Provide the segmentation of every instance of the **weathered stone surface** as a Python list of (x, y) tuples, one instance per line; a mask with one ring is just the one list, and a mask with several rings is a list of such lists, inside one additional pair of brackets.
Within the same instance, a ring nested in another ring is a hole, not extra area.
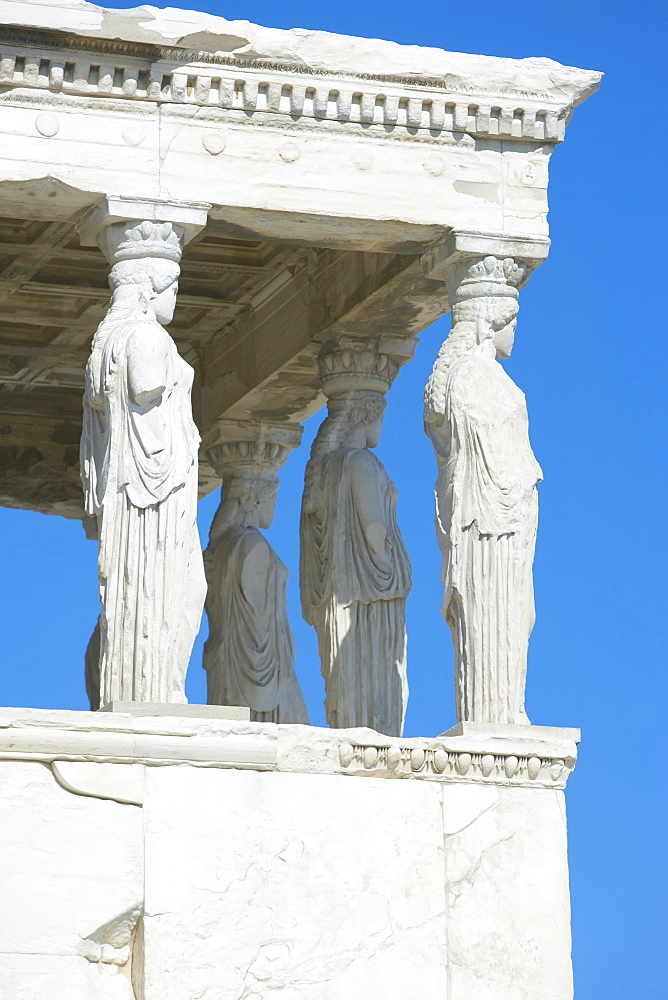
[(537, 788), (535, 793), (513, 788), (472, 788), (468, 786), (448, 786), (443, 792), (445, 878), (448, 898), (448, 947), (450, 996), (457, 1000), (572, 1000), (573, 988), (570, 955), (570, 911), (566, 850), (566, 831), (563, 792)]
[(133, 1000), (129, 982), (112, 961), (112, 945), (97, 962), (92, 941), (87, 948), (86, 939), (116, 917), (143, 904), (143, 814), (139, 807), (71, 793), (60, 787), (47, 767), (39, 763), (0, 761), (0, 795), (4, 804), (0, 836), (0, 878), (3, 888), (3, 913), (0, 923), (0, 999), (5, 1000), (83, 1000)]
[(128, 714), (141, 718), (152, 717), (172, 717), (206, 719), (215, 719), (247, 721), (250, 717), (248, 708), (236, 706), (161, 703), (139, 702), (121, 702), (117, 701), (101, 707), (98, 711), (104, 712)]
[[(334, 395), (349, 411), (380, 389), (374, 364), (362, 385), (323, 363), (344, 340), (385, 361), (449, 308), (452, 269), (473, 256), (519, 261), (523, 278), (547, 256), (547, 165), (575, 106), (595, 90), (601, 75), (540, 59), (497, 59), (295, 29), (283, 31), (172, 9), (107, 10), (83, 1), (6, 0), (0, 34), (0, 242), (9, 247), (0, 260), (0, 459), (7, 466), (0, 501), (81, 517), (73, 459), (90, 337), (107, 310), (106, 268), (91, 244), (131, 222), (189, 229), (173, 336), (183, 365), (194, 370), (193, 403), (206, 451), (215, 445), (219, 420), (297, 424)], [(164, 1000), (178, 995), (209, 1000), (314, 1000), (405, 1000), (572, 1000), (563, 791), (575, 763), (578, 732), (498, 725), (522, 720), (523, 659), (515, 655), (530, 631), (532, 601), (516, 601), (520, 637), (511, 650), (512, 698), (490, 683), (493, 711), (461, 710), (460, 717), (495, 721), (487, 730), (466, 722), (438, 738), (402, 739), (363, 727), (333, 730), (155, 710), (93, 713), (0, 710), (0, 796), (9, 807), (0, 834), (0, 868), (9, 891), (0, 924), (1, 1000)], [(349, 555), (371, 555), (403, 579), (358, 602), (369, 619), (363, 642), (342, 613), (336, 623), (354, 643), (353, 668), (375, 650), (398, 666), (393, 692), (377, 697), (370, 713), (337, 714), (355, 701), (344, 689), (331, 721), (368, 722), (398, 734), (404, 707), (403, 610), (408, 566), (393, 519), (390, 483), (370, 458), (372, 423), (357, 418), (341, 446), (362, 456), (353, 513), (367, 512), (374, 487), (381, 500), (346, 541)], [(149, 633), (178, 628), (188, 595), (154, 617), (142, 610), (111, 629), (148, 642), (143, 689), (106, 692), (105, 698), (183, 699), (179, 684), (155, 690), (170, 668)], [(163, 550), (135, 535), (120, 561), (112, 537), (110, 563), (157, 605), (155, 580), (185, 578), (188, 560), (180, 558), (163, 574)], [(124, 288), (156, 337), (167, 316), (156, 300), (174, 289), (175, 274), (165, 287)], [(134, 506), (162, 509), (188, 483), (190, 506), (170, 512), (194, 524), (194, 451), (189, 472)], [(150, 462), (167, 450), (178, 422), (171, 413), (143, 445)], [(102, 457), (108, 420), (84, 472), (110, 472)], [(219, 485), (221, 476), (205, 457), (200, 466), (200, 493)], [(163, 382), (132, 389), (131, 420)], [(511, 321), (485, 307), (476, 318), (506, 333)], [(98, 402), (126, 360), (120, 343)], [(131, 450), (118, 481), (122, 491), (134, 488)], [(514, 553), (526, 584), (531, 544)], [(145, 360), (127, 372), (144, 377), (153, 365)], [(370, 611), (396, 604), (380, 625)], [(132, 560), (148, 556), (149, 569), (138, 571)], [(465, 629), (481, 634), (475, 613)], [(355, 568), (356, 581), (375, 576)]]
[(419, 786), (398, 798), (393, 783), (380, 781), (350, 782), (338, 778), (281, 774), (226, 774), (221, 783), (212, 772), (153, 772), (149, 820), (146, 922), (147, 1000), (159, 1000), (167, 989), (176, 992), (218, 990), (221, 1000), (233, 1000), (244, 995), (268, 998), (283, 991), (297, 1000), (348, 998), (371, 994), (398, 1000), (411, 988), (427, 1000), (441, 998), (447, 989), (443, 942), (444, 900), (440, 797), (436, 789)]
[[(79, 518), (82, 514), (72, 444), (80, 425), (80, 399), (89, 340), (106, 307), (105, 272), (88, 245), (79, 246), (74, 228), (111, 193), (116, 200), (211, 205), (206, 232), (185, 255), (180, 299), (172, 334), (184, 359), (195, 368), (194, 413), (204, 439), (217, 418), (302, 421), (324, 404), (314, 366), (318, 337), (328, 332), (416, 334), (449, 309), (439, 284), (423, 277), (419, 256), (459, 231), (544, 242), (547, 234), (547, 166), (573, 108), (597, 87), (601, 74), (562, 66), (550, 60), (484, 57), (298, 29), (282, 31), (171, 8), (107, 9), (79, 0), (54, 4), (13, 0), (3, 5), (0, 130), (6, 138), (0, 153), (0, 234), (9, 247), (0, 267), (0, 458), (8, 467), (0, 495), (1, 502)], [(200, 495), (221, 483), (206, 461), (200, 461)]]
[(451, 332), (440, 350), (425, 392), (425, 429), (433, 444), (439, 471), (435, 490), (437, 538), (443, 554), (444, 616), (451, 630), (455, 655), (455, 688), (458, 721), (515, 725), (528, 724), (524, 703), (529, 638), (535, 619), (532, 570), (538, 517), (537, 485), (543, 475), (530, 447), (525, 396), (495, 359), (511, 356), (518, 306), (518, 288), (527, 278), (527, 269), (521, 261), (489, 255), (454, 261), (447, 276), (453, 319)]
[(186, 711), (183, 716), (154, 714), (149, 704), (146, 715), (105, 712), (76, 712), (29, 709), (0, 709), (0, 759), (136, 763), (159, 766), (167, 761), (217, 767), (237, 767), (307, 773), (377, 776), (423, 781), (466, 782), (563, 789), (575, 764), (579, 730), (548, 727), (508, 727), (509, 733), (498, 732), (499, 726), (451, 736), (447, 733), (434, 738), (392, 738), (367, 728), (334, 730), (296, 725), (281, 725), (199, 717)]

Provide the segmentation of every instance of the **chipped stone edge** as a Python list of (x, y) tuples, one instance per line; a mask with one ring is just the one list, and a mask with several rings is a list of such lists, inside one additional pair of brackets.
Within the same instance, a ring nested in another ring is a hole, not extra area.
[(301, 28), (283, 29), (266, 27), (243, 20), (230, 20), (194, 10), (170, 8), (166, 10), (148, 6), (122, 10), (110, 9), (82, 0), (60, 0), (55, 12), (51, 0), (4, 0), (4, 22), (15, 30), (22, 28), (45, 32), (56, 32), (67, 45), (74, 40), (83, 47), (102, 42), (115, 47), (131, 46), (140, 54), (146, 47), (158, 52), (172, 49), (176, 58), (189, 59), (192, 55), (237, 65), (275, 66), (313, 75), (332, 72), (363, 78), (397, 78), (417, 83), (434, 82), (461, 91), (482, 82), (496, 92), (559, 97), (572, 106), (586, 99), (599, 83), (601, 73), (563, 65), (548, 58), (517, 59), (446, 51), (442, 49)]
[[(208, 719), (137, 717), (124, 714), (63, 711), (1, 709), (0, 714), (0, 760), (35, 761), (50, 764), (64, 761), (154, 765), (187, 764), (200, 767), (231, 768), (283, 772), (550, 788), (563, 789), (575, 765), (577, 749), (572, 730), (552, 730), (552, 736), (539, 728), (524, 735), (491, 733), (437, 738), (388, 738), (367, 729), (336, 730), (296, 725), (280, 725)], [(79, 775), (72, 790), (95, 795), (98, 779), (81, 787)], [(109, 798), (125, 797), (122, 792), (112, 790)], [(126, 799), (137, 800), (140, 796), (129, 794)]]

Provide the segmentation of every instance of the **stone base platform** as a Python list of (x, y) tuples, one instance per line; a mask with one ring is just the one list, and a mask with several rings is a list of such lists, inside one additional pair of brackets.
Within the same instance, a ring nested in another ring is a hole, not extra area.
[(474, 732), (421, 739), (390, 739), (367, 729), (341, 731), (192, 716), (2, 709), (0, 713), (0, 794), (4, 805), (0, 836), (0, 880), (4, 905), (0, 922), (0, 1000), (352, 1000), (569, 1000), (572, 996), (566, 837), (563, 788), (575, 761), (577, 731), (524, 727), (522, 733)]
[(145, 717), (169, 716), (174, 717), (212, 718), (240, 721), (250, 721), (250, 709), (246, 707), (193, 704), (122, 702), (118, 701), (102, 706), (98, 711)]

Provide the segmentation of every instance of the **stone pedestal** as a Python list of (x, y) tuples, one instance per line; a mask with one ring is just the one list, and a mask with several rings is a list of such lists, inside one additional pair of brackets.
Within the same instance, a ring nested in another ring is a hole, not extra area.
[(198, 997), (220, 1000), (373, 1000), (568, 1000), (572, 997), (568, 885), (563, 787), (575, 761), (577, 731), (526, 727), (524, 733), (477, 732), (426, 739), (387, 738), (367, 729), (339, 731), (208, 718), (4, 709), (0, 711), (0, 794), (5, 805), (0, 847), (4, 907), (0, 927), (0, 1000), (162, 1000)]

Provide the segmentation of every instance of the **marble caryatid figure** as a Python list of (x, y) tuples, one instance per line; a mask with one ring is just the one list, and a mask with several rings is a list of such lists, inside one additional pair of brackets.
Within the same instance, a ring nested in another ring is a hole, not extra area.
[(526, 270), (511, 259), (487, 258), (462, 261), (452, 268), (449, 283), (452, 307), (452, 329), (439, 354), (425, 395), (425, 427), (435, 449), (438, 466), (436, 489), (436, 527), (443, 555), (444, 615), (452, 633), (455, 656), (455, 678), (458, 721), (528, 725), (524, 704), (528, 641), (535, 618), (532, 571), (537, 524), (537, 484), (543, 477), (530, 445), (525, 397), (496, 359), (510, 357), (518, 307), (518, 289)]
[(211, 527), (209, 541), (204, 557), (208, 586), (206, 609), (209, 622), (209, 636), (205, 644), (203, 664), (207, 672), (208, 704), (249, 706), (253, 721), (309, 724), (308, 712), (294, 670), (294, 642), (288, 619), (286, 590), (288, 571), (260, 529), (271, 527), (278, 488), (277, 472), (301, 437), (301, 427), (220, 421), (221, 434), (229, 439), (207, 449), (207, 457), (223, 479), (223, 496)]
[(115, 701), (185, 702), (184, 683), (190, 652), (198, 630), (205, 593), (202, 554), (196, 525), (198, 433), (191, 411), (192, 368), (182, 359), (163, 325), (170, 322), (174, 312), (182, 244), (180, 228), (169, 223), (141, 222), (109, 224), (99, 239), (110, 265), (111, 306), (95, 335), (86, 371), (81, 466), (87, 516), (96, 518), (99, 541), (98, 569), (102, 607), (99, 623), (99, 704)]
[(411, 586), (410, 562), (397, 525), (396, 510), (397, 491), (379, 460), (370, 450), (378, 444), (385, 405), (384, 396), (397, 372), (397, 366), (388, 356), (349, 341), (324, 349), (318, 361), (322, 388), (328, 399), (328, 416), (319, 429), (306, 470), (301, 520), (301, 555), (300, 574), (302, 607), (305, 620), (316, 627), (322, 672), (325, 680), (327, 721), (334, 728), (368, 726), (384, 734), (401, 736), (407, 700), (405, 602)]

